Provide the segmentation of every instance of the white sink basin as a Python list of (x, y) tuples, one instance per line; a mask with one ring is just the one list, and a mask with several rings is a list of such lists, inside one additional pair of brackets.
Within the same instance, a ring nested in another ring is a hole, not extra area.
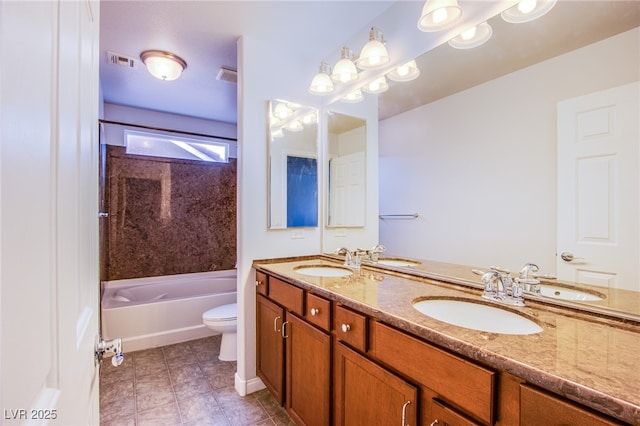
[(578, 291), (580, 290), (567, 289), (567, 288), (542, 285), (540, 290), (540, 294), (545, 297), (564, 300), (573, 301), (599, 301), (604, 298), (594, 294)]
[(346, 268), (323, 265), (317, 265), (313, 266), (302, 266), (295, 268), (295, 272), (305, 275), (309, 276), (322, 277), (340, 277), (352, 275), (352, 271)]
[(435, 319), (454, 325), (475, 330), (502, 334), (523, 335), (540, 333), (543, 329), (538, 324), (520, 315), (504, 309), (470, 301), (447, 299), (428, 299), (412, 303), (413, 307), (420, 312)]
[(407, 267), (420, 265), (420, 262), (411, 260), (403, 259), (386, 258), (382, 258), (378, 260), (379, 264), (387, 266), (403, 267)]

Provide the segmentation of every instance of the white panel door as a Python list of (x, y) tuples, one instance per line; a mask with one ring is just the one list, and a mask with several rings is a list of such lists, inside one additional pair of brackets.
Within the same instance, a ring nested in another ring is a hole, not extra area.
[(559, 278), (589, 284), (640, 291), (640, 219), (639, 206), (640, 184), (639, 168), (640, 114), (639, 109), (640, 83), (631, 84), (563, 101), (558, 104), (558, 219), (557, 270)]
[(94, 360), (94, 346), (99, 316), (98, 231), (98, 144), (97, 135), (98, 101), (99, 3), (86, 1), (0, 2), (0, 141), (0, 231), (1, 315), (0, 349), (2, 424), (43, 424), (86, 425), (99, 423), (98, 396), (98, 369)]
[(345, 155), (331, 159), (330, 164), (330, 206), (329, 210), (330, 214), (329, 223), (332, 226), (365, 226), (365, 155), (363, 151), (351, 154)]

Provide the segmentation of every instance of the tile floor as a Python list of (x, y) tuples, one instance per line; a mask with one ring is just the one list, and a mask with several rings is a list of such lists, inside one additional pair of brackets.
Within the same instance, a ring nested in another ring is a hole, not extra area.
[(116, 368), (111, 365), (110, 359), (106, 359), (101, 368), (100, 398), (101, 426), (184, 425), (256, 426), (295, 425), (284, 409), (278, 405), (269, 392), (263, 390), (241, 398), (234, 389), (235, 362), (223, 362), (218, 359), (220, 335), (157, 348), (127, 353), (123, 364)]

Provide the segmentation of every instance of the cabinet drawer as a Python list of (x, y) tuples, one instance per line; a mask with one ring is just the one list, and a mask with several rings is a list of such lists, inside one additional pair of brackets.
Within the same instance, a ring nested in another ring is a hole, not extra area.
[(303, 315), (304, 297), (304, 291), (301, 289), (271, 276), (268, 283), (268, 297), (285, 308), (301, 316)]
[(258, 271), (257, 270), (255, 275), (256, 285), (256, 292), (259, 294), (265, 295), (265, 297), (268, 293), (268, 276), (262, 272)]
[(521, 390), (520, 394), (521, 402), (521, 407), (520, 411), (521, 419), (521, 426), (534, 426), (538, 425), (553, 426), (568, 425), (595, 426), (606, 426), (620, 424), (594, 413), (573, 403), (569, 402), (527, 385), (521, 385)]
[(306, 293), (306, 308), (305, 319), (309, 322), (327, 331), (330, 331), (330, 301), (310, 293)]
[(371, 322), (371, 346), (370, 353), (377, 359), (416, 381), (438, 394), (439, 398), (458, 410), (465, 412), (484, 423), (494, 424), (494, 398), (496, 373), (437, 348), (418, 339), (378, 322)]
[(366, 344), (367, 332), (367, 320), (366, 316), (350, 310), (340, 305), (336, 305), (334, 315), (335, 332), (338, 339), (348, 344), (358, 350), (365, 352), (367, 348)]

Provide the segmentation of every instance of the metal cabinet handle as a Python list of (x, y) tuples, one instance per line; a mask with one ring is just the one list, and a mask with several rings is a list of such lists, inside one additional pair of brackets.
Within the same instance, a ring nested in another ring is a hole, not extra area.
[(289, 323), (290, 322), (286, 321), (282, 324), (282, 338), (285, 339), (289, 337), (286, 333), (286, 327)]
[(317, 308), (311, 308), (310, 310), (310, 314), (313, 316), (317, 316), (320, 312), (321, 311)]
[(405, 424), (406, 418), (406, 411), (409, 404), (410, 406), (411, 402), (410, 400), (405, 402), (402, 408), (402, 426), (410, 426)]
[(274, 319), (274, 332), (278, 333), (279, 332), (282, 330), (277, 329), (277, 321), (281, 318), (280, 316), (276, 316)]
[(439, 422), (437, 419), (433, 421), (430, 425), (430, 426), (434, 426), (440, 423)]
[(341, 327), (342, 332), (343, 332), (347, 333), (346, 332), (350, 331), (351, 328), (349, 324), (342, 324)]

